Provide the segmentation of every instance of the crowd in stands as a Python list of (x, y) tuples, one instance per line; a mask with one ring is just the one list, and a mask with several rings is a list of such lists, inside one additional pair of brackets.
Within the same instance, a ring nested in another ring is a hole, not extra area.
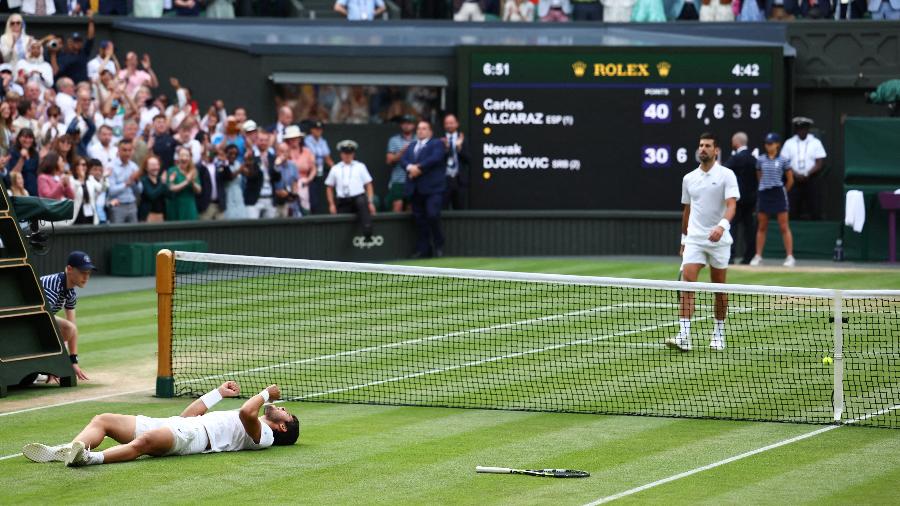
[[(663, 22), (675, 20), (722, 21), (789, 21), (795, 19), (900, 19), (900, 0), (433, 0), (393, 0), (402, 18), (452, 19), (458, 21), (502, 20), (512, 22), (557, 22), (580, 21), (632, 22)], [(3, 0), (0, 4), (0, 12), (18, 12), (29, 15), (58, 15), (81, 16), (90, 11), (105, 15), (130, 15), (138, 17), (187, 16), (217, 18), (230, 18), (246, 16), (273, 17), (314, 17), (300, 0), (142, 0), (130, 2), (123, 0)], [(386, 0), (336, 0), (332, 10), (352, 21), (369, 21), (389, 16)]]

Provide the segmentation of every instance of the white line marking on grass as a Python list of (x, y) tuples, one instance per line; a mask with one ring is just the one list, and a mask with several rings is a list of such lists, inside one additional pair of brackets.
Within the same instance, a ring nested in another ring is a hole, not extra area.
[(606, 503), (693, 475), (768, 451), (819, 435), (839, 428), (885, 414), (900, 408), (899, 404), (844, 422), (842, 425), (831, 425), (759, 448), (730, 457), (713, 463), (680, 473), (615, 494), (601, 498), (586, 504), (585, 506), (595, 506)]
[(143, 389), (120, 392), (69, 401), (47, 405), (0, 413), (0, 417), (17, 414), (34, 411), (47, 408), (58, 407), (108, 398), (155, 390), (152, 388), (145, 388)]
[(17, 457), (24, 455), (21, 453), (17, 453), (15, 454), (5, 456), (1, 457), (0, 456), (0, 461), (1, 461)]

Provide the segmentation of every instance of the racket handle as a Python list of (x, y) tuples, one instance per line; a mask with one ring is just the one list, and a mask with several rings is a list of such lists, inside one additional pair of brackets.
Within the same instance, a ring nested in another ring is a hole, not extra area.
[(498, 467), (476, 466), (476, 473), (481, 473), (508, 474), (512, 472), (510, 468)]

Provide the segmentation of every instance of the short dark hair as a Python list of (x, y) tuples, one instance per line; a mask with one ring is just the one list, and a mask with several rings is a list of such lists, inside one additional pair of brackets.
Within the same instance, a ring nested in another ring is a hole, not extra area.
[(278, 446), (287, 446), (295, 444), (299, 436), (299, 430), (300, 426), (299, 421), (296, 416), (292, 415), (292, 420), (285, 423), (287, 430), (283, 432), (279, 431), (273, 431), (274, 440), (273, 445)]
[(714, 147), (718, 147), (718, 145), (716, 137), (712, 133), (708, 132), (705, 132), (700, 134), (700, 140), (712, 140), (713, 144)]
[(92, 158), (87, 162), (88, 164), (88, 169), (90, 169), (94, 167), (103, 167), (103, 163), (98, 159), (94, 158)]
[(23, 99), (18, 102), (17, 107), (17, 111), (20, 116), (25, 116), (31, 107), (32, 105), (32, 101), (28, 99)]

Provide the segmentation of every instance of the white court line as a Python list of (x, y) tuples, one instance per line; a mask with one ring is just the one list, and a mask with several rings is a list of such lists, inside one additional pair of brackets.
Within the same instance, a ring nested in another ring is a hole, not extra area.
[(24, 455), (21, 453), (17, 453), (15, 454), (5, 456), (1, 457), (0, 456), (0, 461), (1, 461), (17, 457)]
[(756, 455), (774, 449), (816, 436), (820, 434), (875, 417), (900, 408), (899, 404), (845, 422), (841, 425), (831, 425), (759, 448), (730, 457), (713, 463), (680, 473), (615, 494), (601, 498), (584, 505), (586, 506), (595, 506), (613, 501), (668, 483)]

